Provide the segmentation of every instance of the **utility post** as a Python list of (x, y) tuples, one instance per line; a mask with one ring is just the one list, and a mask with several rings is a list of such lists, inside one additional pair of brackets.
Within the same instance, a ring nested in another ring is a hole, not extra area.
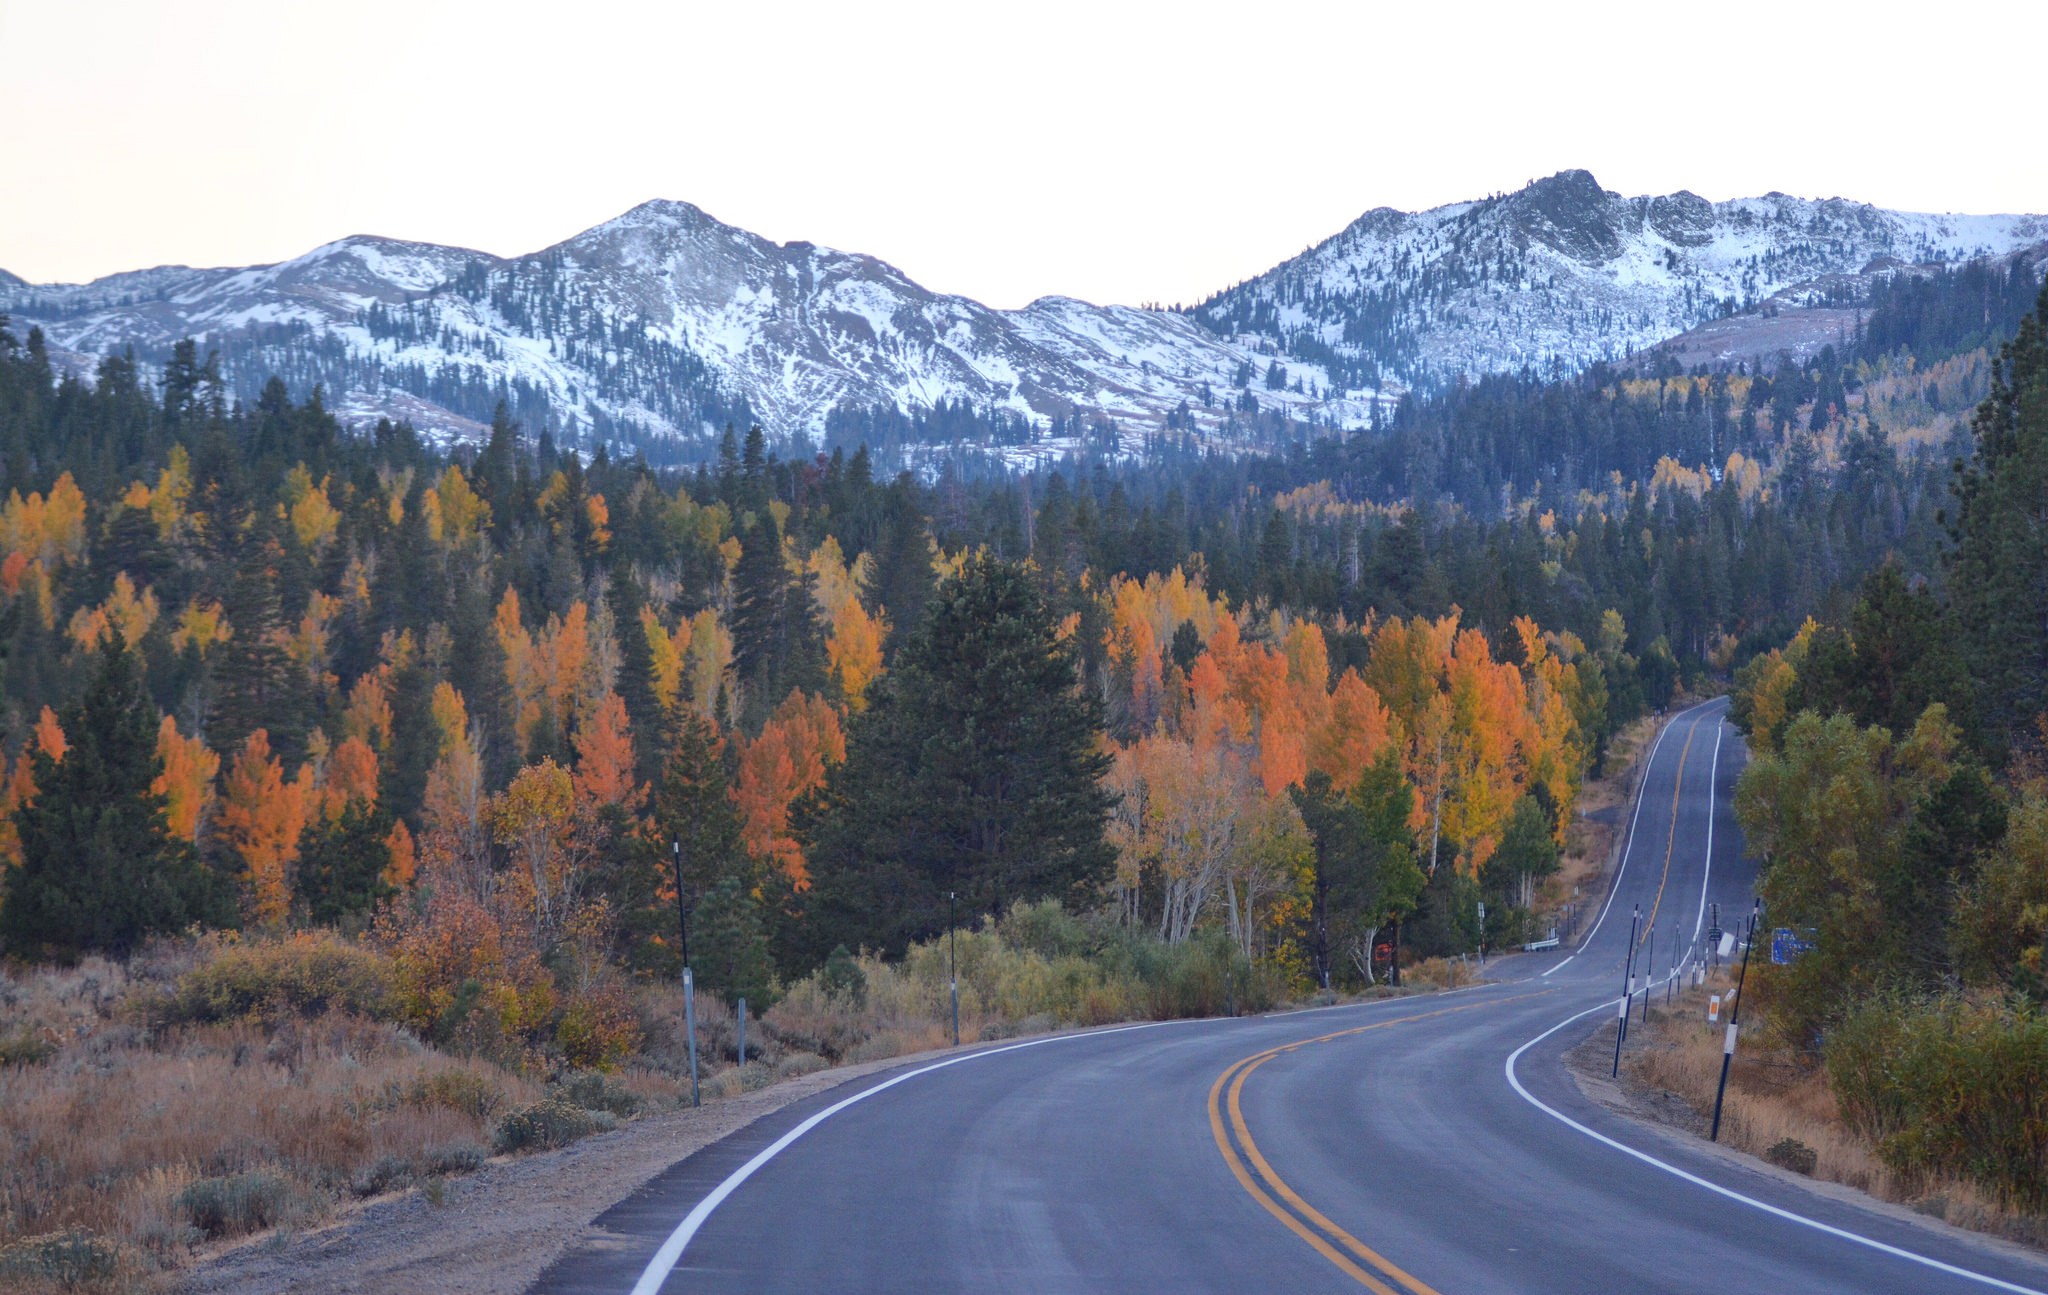
[(1739, 1014), (1743, 1000), (1743, 985), (1746, 980), (1746, 971), (1762, 905), (1758, 899), (1749, 920), (1748, 937), (1745, 942), (1742, 967), (1738, 977), (1738, 984), (1724, 1040), (1724, 1054), (1709, 1140), (1717, 1142), (1726, 1088), (1737, 1038)]
[(687, 932), (687, 903), (685, 895), (680, 844), (679, 839), (672, 839), (672, 855), (677, 898), (683, 968), (683, 986), (687, 1042), (691, 1082), (692, 1107), (701, 1105), (696, 1037), (694, 1022), (694, 988)]
[(948, 891), (949, 979), (950, 983), (952, 1018), (952, 1038), (954, 1047), (960, 1046), (959, 997), (957, 975), (957, 926), (955, 915), (956, 892)]

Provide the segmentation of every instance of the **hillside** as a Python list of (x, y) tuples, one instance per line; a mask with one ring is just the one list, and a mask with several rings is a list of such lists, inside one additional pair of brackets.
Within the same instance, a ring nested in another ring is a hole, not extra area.
[(1828, 296), (1831, 279), (2003, 254), (2048, 239), (2048, 217), (1904, 214), (1840, 199), (1804, 200), (1780, 193), (1714, 204), (1688, 192), (1630, 198), (1602, 189), (1590, 172), (1562, 172), (1512, 193), (1411, 214), (1384, 208), (1369, 212), (1336, 236), (1259, 277), (1214, 296), (1191, 313), (1223, 335), (1265, 343), (1337, 375), (1338, 386), (1431, 385), (1456, 375), (1532, 370), (1562, 377), (1600, 360), (1616, 360), (1713, 319), (1758, 307), (1773, 298), (1801, 306)]
[[(725, 425), (759, 423), (780, 443), (978, 444), (1015, 464), (1092, 444), (1132, 454), (1147, 434), (1170, 433), (1227, 449), (1266, 444), (1289, 425), (1364, 428), (1404, 389), (1434, 387), (1455, 374), (1573, 373), (1729, 316), (1850, 308), (1871, 283), (1904, 268), (2003, 254), (2048, 240), (2048, 219), (2035, 216), (1927, 216), (1776, 194), (1714, 205), (1689, 193), (1626, 199), (1573, 170), (1507, 195), (1410, 214), (1380, 208), (1301, 256), (1182, 313), (1098, 305), (1052, 295), (1010, 312), (926, 289), (886, 261), (800, 242), (776, 244), (681, 202), (652, 201), (545, 250), (507, 259), (469, 250), (358, 235), (276, 265), (218, 269), (159, 267), (76, 285), (32, 285), (0, 273), (0, 312), (42, 329), (55, 361), (78, 372), (128, 348), (156, 364), (185, 336), (220, 354), (225, 384), (246, 403), (274, 373), (302, 400), (317, 385), (346, 423), (407, 419), (436, 440), (477, 440), (501, 399), (528, 429), (553, 428), (559, 440), (643, 450), (657, 462), (703, 458)], [(1843, 319), (1813, 317), (1793, 340), (1840, 331)], [(1725, 359), (1724, 338), (1698, 353)]]

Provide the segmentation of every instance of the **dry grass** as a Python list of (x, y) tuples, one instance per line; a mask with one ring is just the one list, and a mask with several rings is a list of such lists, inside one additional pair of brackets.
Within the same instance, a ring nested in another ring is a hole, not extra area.
[[(0, 1177), (0, 1242), (78, 1228), (120, 1242), (136, 1267), (167, 1266), (200, 1241), (244, 1230), (243, 1222), (270, 1226), (312, 1223), (355, 1194), (372, 1169), (398, 1161), (406, 1178), (429, 1176), (425, 1157), (455, 1147), (489, 1145), (493, 1121), (505, 1108), (538, 1095), (538, 1084), (492, 1067), (472, 1066), (434, 1052), (395, 1027), (337, 1013), (272, 1029), (252, 1022), (188, 1027), (154, 1040), (141, 1028), (115, 1021), (64, 1046), (49, 1062), (0, 1070), (0, 1139), (10, 1150)], [(260, 1214), (210, 1223), (204, 1216), (205, 1181), (263, 1174), (276, 1181), (273, 1199)]]
[[(184, 1262), (197, 1247), (253, 1231), (316, 1224), (361, 1197), (419, 1186), (481, 1165), (505, 1114), (543, 1098), (543, 1077), (438, 1052), (398, 1024), (334, 1006), (266, 1004), (219, 1019), (186, 1019), (195, 987), (218, 984), (222, 966), (239, 975), (248, 958), (213, 942), (163, 944), (125, 965), (94, 959), (73, 967), (0, 972), (0, 1039), (10, 1040), (0, 1080), (0, 1287), (52, 1290), (83, 1264), (95, 1282), (129, 1290)], [(675, 1098), (678, 1086), (645, 1069), (602, 1081), (557, 1087), (626, 1110)]]
[[(1787, 1052), (1760, 1047), (1765, 1021), (1746, 1014), (1723, 1108), (1720, 1143), (1761, 1158), (1788, 1139), (1814, 1152), (1813, 1178), (1842, 1184), (1960, 1226), (2036, 1245), (2048, 1242), (2048, 1222), (2009, 1211), (1988, 1194), (1957, 1178), (1898, 1174), (1883, 1164), (1871, 1143), (1845, 1126), (1824, 1070)], [(1695, 1131), (1706, 1136), (1719, 1080), (1731, 982), (1723, 976), (1701, 988), (1685, 990), (1669, 1013), (1653, 1005), (1648, 1026), (1632, 1027), (1623, 1057), (1624, 1073), (1637, 1085), (1677, 1095), (1699, 1118)], [(1706, 1022), (1707, 995), (1723, 993), (1722, 1025)]]
[(1449, 990), (1479, 983), (1482, 979), (1477, 962), (1461, 957), (1433, 958), (1402, 967), (1402, 989), (1407, 990)]

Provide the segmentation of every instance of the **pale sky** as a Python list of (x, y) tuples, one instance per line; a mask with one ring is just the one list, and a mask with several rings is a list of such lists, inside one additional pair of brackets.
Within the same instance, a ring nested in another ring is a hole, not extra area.
[(286, 259), (346, 233), (373, 233), (516, 254), (541, 249), (652, 197), (677, 198), (777, 241), (800, 239), (884, 257), (927, 286), (1009, 307), (1055, 291), (1100, 302), (1191, 301), (1285, 259), (1379, 205), (1419, 208), (1519, 187), (1529, 179), (1579, 165), (1624, 194), (1690, 189), (1716, 200), (1777, 190), (1930, 211), (2048, 212), (2048, 159), (2039, 142), (2038, 61), (2048, 46), (2048, 3), (1721, 3), (1382, 3), (1130, 4), (1099, 0), (790, 3), (782, 0), (456, 4), (441, 1), (1, 0), (0, 266), (34, 282), (73, 281), (156, 264), (239, 265)]

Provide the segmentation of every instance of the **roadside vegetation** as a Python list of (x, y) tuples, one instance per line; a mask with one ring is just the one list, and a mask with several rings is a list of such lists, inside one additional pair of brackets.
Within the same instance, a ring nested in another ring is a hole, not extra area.
[(2048, 563), (2038, 542), (2038, 504), (2048, 493), (2048, 294), (1998, 364), (1991, 393), (1974, 415), (1975, 452), (1958, 466), (1946, 544), (1937, 563), (1917, 572), (1894, 560), (1869, 575), (1848, 612), (1833, 623), (1808, 622), (1783, 648), (1759, 656), (1738, 671), (1735, 711), (1755, 754), (1738, 787), (1736, 808), (1750, 848), (1762, 861), (1763, 951), (1777, 930), (1809, 946), (1780, 965), (1766, 960), (1750, 970), (1755, 1025), (1742, 1066), (1751, 1077), (1774, 1072), (1816, 1129), (1799, 1140), (1849, 1150), (1822, 1153), (1844, 1176), (1904, 1198), (1952, 1202), (1955, 1212), (2034, 1220), (2022, 1228), (2037, 1241), (2048, 1235), (2048, 1015), (2048, 608)]
[[(309, 1227), (366, 1195), (435, 1187), (492, 1156), (540, 1150), (676, 1104), (688, 1087), (679, 993), (685, 918), (699, 1004), (700, 1079), (715, 1098), (834, 1063), (898, 1055), (951, 1041), (950, 967), (958, 956), (962, 1040), (1460, 982), (1470, 955), (1548, 935), (1611, 851), (1618, 794), (1588, 781), (1640, 746), (1643, 719), (1769, 644), (1890, 550), (1932, 551), (1937, 464), (1896, 455), (1856, 402), (1895, 357), (1834, 355), (1762, 373), (1597, 373), (1559, 384), (1514, 380), (1404, 403), (1385, 430), (1278, 445), (1267, 459), (1204, 459), (1162, 432), (1135, 462), (1100, 458), (1017, 477), (878, 480), (860, 419), (838, 420), (827, 451), (730, 433), (694, 475), (562, 448), (500, 414), (483, 445), (440, 451), (393, 423), (353, 432), (280, 379), (235, 405), (215, 362), (181, 343), (157, 373), (115, 357), (87, 381), (0, 324), (0, 1266), (8, 1281), (131, 1283), (264, 1229)], [(1981, 900), (2031, 912), (2026, 871)], [(1736, 447), (1712, 466), (1673, 458), (1699, 445)], [(738, 1000), (749, 1005), (748, 1056), (736, 1056)]]
[[(1880, 1022), (1888, 1038), (1847, 1040), (1822, 1064), (1775, 1043), (1778, 1030), (1754, 1001), (1743, 1009), (1742, 1044), (1730, 1069), (1719, 1142), (1791, 1172), (1848, 1186), (1955, 1225), (2036, 1246), (2048, 1246), (2048, 1212), (2013, 1184), (2038, 1178), (2029, 1166), (1999, 1162), (2014, 1149), (2035, 1145), (2022, 1126), (2041, 1117), (2036, 1088), (2007, 1088), (2017, 1071), (2002, 1053), (2040, 1043), (2013, 1037), (1998, 1008), (1964, 1008), (1990, 1016), (1956, 1030), (1958, 1012), (1945, 1005), (1884, 1016), (1877, 1009), (1861, 1019), (1865, 1026)], [(1682, 990), (1674, 1007), (1652, 1006), (1648, 1025), (1632, 1028), (1623, 1057), (1623, 1073), (1639, 1088), (1676, 1095), (1688, 1114), (1675, 1122), (1704, 1138), (1708, 1131), (1720, 1077), (1724, 1024), (1733, 1005), (1734, 976), (1725, 969), (1700, 988)], [(1973, 1140), (1923, 1150), (1886, 1141), (1889, 1134), (1952, 1140), (1960, 1128)], [(1875, 1062), (1891, 1072), (1877, 1080), (1837, 1077), (1836, 1067)], [(1878, 1091), (1901, 1104), (1881, 1114), (1849, 1110)], [(1708, 995), (1723, 995), (1721, 1023), (1707, 1022)], [(1611, 1031), (1606, 1031), (1595, 1069), (1604, 1078)], [(2044, 1061), (2038, 1053), (2027, 1061), (2037, 1074)]]

